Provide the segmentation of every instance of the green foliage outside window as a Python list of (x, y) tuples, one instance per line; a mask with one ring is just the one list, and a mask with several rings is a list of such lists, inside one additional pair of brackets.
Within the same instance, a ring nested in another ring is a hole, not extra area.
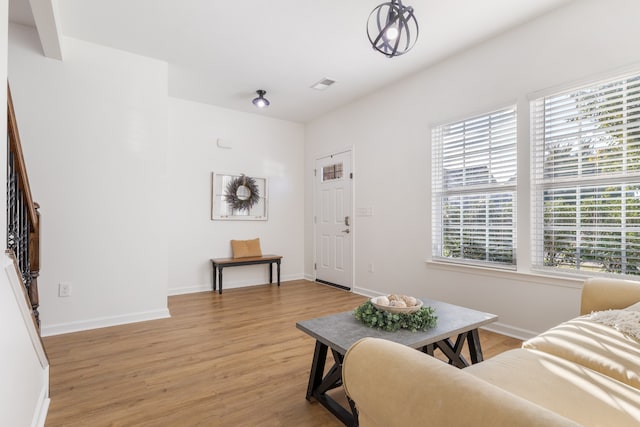
[(569, 135), (551, 142), (545, 141), (545, 153), (544, 178), (551, 181), (569, 180), (566, 187), (556, 186), (547, 188), (543, 193), (544, 225), (544, 266), (623, 274), (640, 275), (640, 75), (633, 78), (587, 89), (571, 94), (577, 114), (566, 119), (567, 123), (580, 122), (580, 137)]

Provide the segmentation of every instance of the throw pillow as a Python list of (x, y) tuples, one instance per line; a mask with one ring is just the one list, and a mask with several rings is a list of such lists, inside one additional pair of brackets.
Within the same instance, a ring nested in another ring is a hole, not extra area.
[(240, 258), (262, 256), (260, 244), (260, 238), (249, 240), (231, 240), (232, 251), (233, 253), (233, 258)]

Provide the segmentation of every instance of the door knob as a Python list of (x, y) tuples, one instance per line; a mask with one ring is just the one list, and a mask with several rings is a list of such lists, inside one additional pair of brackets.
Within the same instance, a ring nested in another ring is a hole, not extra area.
[(350, 233), (350, 229), (346, 229), (344, 230), (341, 231), (348, 234)]

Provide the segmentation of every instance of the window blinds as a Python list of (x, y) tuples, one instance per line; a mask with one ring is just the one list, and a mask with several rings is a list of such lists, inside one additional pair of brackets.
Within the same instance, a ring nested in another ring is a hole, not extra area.
[(432, 159), (433, 258), (468, 263), (489, 263), (493, 265), (515, 266), (516, 230), (515, 226), (516, 204), (517, 151), (516, 136), (516, 110), (515, 106), (436, 127), (432, 131), (433, 155)]
[(640, 275), (640, 75), (636, 74), (544, 97), (532, 102), (532, 176), (533, 238), (534, 244), (533, 267)]

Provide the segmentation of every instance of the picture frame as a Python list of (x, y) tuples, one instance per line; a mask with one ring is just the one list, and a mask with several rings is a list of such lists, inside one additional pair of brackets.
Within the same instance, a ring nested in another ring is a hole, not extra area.
[(268, 178), (251, 176), (240, 173), (220, 173), (212, 172), (211, 175), (211, 220), (241, 220), (266, 221), (268, 218)]

